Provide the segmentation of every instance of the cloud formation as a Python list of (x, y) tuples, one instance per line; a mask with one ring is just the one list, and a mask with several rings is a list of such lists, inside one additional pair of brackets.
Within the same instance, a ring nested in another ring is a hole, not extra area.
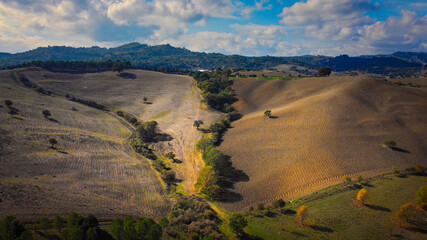
[[(319, 54), (334, 55), (346, 53), (351, 55), (364, 54), (387, 53), (395, 51), (427, 51), (427, 11), (422, 7), (426, 5), (422, 0), (389, 2), (382, 0), (290, 0), (284, 1), (270, 0), (83, 0), (0, 0), (0, 51), (14, 52), (27, 50), (41, 46), (53, 45), (86, 46), (100, 45), (108, 47), (134, 41), (151, 44), (167, 43), (197, 51), (252, 55), (288, 55)], [(385, 17), (396, 6), (403, 11)]]

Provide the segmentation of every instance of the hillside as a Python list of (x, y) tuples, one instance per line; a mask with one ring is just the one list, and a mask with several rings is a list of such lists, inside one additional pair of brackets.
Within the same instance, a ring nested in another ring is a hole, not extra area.
[[(290, 200), (343, 181), (346, 176), (355, 177), (360, 175), (364, 177), (376, 175), (382, 172), (390, 172), (392, 168), (403, 168), (416, 165), (425, 165), (425, 157), (427, 153), (427, 123), (425, 122), (427, 105), (427, 90), (423, 88), (415, 88), (399, 86), (380, 80), (362, 77), (332, 77), (328, 78), (306, 78), (293, 81), (274, 80), (236, 79), (233, 86), (239, 99), (234, 106), (245, 116), (232, 124), (232, 128), (226, 134), (220, 148), (224, 153), (230, 155), (234, 166), (249, 175), (249, 182), (237, 182), (234, 190), (244, 196), (241, 202), (221, 204), (228, 210), (237, 210), (246, 208), (250, 205), (254, 206), (260, 202), (268, 203), (277, 198)], [(380, 144), (387, 139), (395, 139), (398, 148), (394, 150), (383, 148)], [(263, 114), (266, 109), (272, 110), (272, 118), (266, 119)]]
[[(9, 71), (0, 72), (1, 102), (0, 115), (2, 136), (0, 158), (2, 166), (0, 176), (0, 207), (1, 217), (12, 213), (22, 219), (38, 219), (42, 216), (67, 215), (72, 211), (93, 213), (102, 218), (123, 215), (143, 216), (159, 218), (168, 215), (171, 205), (166, 191), (159, 180), (159, 174), (152, 169), (150, 161), (134, 153), (129, 144), (129, 140), (134, 130), (113, 112), (108, 112), (89, 107), (66, 99), (66, 94), (103, 104), (109, 109), (120, 110), (133, 114), (141, 121), (156, 120), (162, 133), (170, 134), (172, 140), (155, 144), (161, 157), (167, 151), (173, 151), (182, 163), (174, 164), (173, 168), (188, 191), (192, 190), (201, 163), (193, 153), (195, 144), (202, 134), (193, 127), (193, 120), (200, 119), (207, 124), (220, 116), (216, 113), (211, 113), (201, 105), (199, 92), (190, 77), (138, 70), (127, 72), (125, 79), (111, 72), (82, 74), (54, 73), (39, 69), (15, 70), (38, 85), (52, 92), (52, 96), (43, 95), (21, 85), (13, 80)], [(16, 117), (9, 116), (3, 101), (9, 98), (19, 112)], [(50, 148), (48, 142), (49, 137), (55, 137), (58, 141), (58, 149)], [(46, 109), (52, 113), (51, 119), (44, 118), (41, 112)], [(149, 104), (144, 104), (143, 97), (148, 97)]]
[(236, 55), (227, 55), (216, 53), (195, 52), (182, 48), (174, 47), (168, 44), (163, 45), (151, 46), (146, 44), (130, 43), (114, 48), (103, 48), (95, 46), (88, 48), (78, 48), (61, 46), (41, 47), (25, 52), (13, 54), (0, 54), (0, 68), (4, 68), (30, 62), (35, 60), (48, 61), (104, 61), (113, 60), (130, 61), (135, 68), (158, 70), (164, 71), (165, 69), (174, 70), (186, 70), (228, 68), (257, 70), (272, 69), (280, 65), (289, 64), (300, 66), (316, 70), (324, 66), (329, 66), (335, 71), (343, 71), (360, 70), (385, 75), (390, 74), (411, 76), (419, 72), (423, 63), (426, 63), (426, 53), (397, 52), (389, 55), (363, 56), (357, 57), (349, 57), (345, 55), (336, 57), (322, 56), (314, 56), (310, 55), (286, 57), (282, 56), (267, 56), (255, 57)]

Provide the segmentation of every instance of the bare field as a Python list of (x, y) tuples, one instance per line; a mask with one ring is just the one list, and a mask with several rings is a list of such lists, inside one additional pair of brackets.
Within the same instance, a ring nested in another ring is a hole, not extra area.
[[(293, 81), (268, 81), (248, 79), (238, 79), (233, 86), (240, 100), (233, 105), (245, 116), (235, 122), (226, 134), (220, 148), (224, 153), (230, 155), (234, 166), (249, 175), (250, 181), (236, 183), (234, 190), (244, 197), (241, 202), (220, 204), (230, 210), (239, 210), (261, 202), (268, 203), (278, 198), (290, 200), (343, 181), (346, 176), (355, 177), (360, 175), (364, 177), (376, 175), (382, 172), (390, 172), (394, 167), (401, 168), (418, 165), (426, 165), (427, 145), (427, 89), (401, 87), (384, 81), (361, 77), (332, 77), (328, 78), (310, 78)], [(396, 140), (398, 149), (394, 150), (383, 148), (380, 144), (386, 139)], [(272, 110), (272, 118), (268, 119), (263, 116), (263, 112), (268, 109)]]
[[(161, 131), (172, 136), (173, 140), (156, 144), (155, 148), (161, 153), (172, 151), (182, 163), (174, 164), (173, 168), (177, 173), (177, 178), (183, 180), (182, 184), (187, 191), (191, 192), (197, 179), (198, 173), (203, 163), (194, 153), (195, 144), (201, 137), (201, 132), (196, 130), (193, 126), (194, 120), (203, 120), (206, 126), (221, 117), (219, 113), (209, 111), (201, 102), (201, 95), (192, 78), (188, 76), (167, 74), (156, 72), (140, 70), (127, 70), (123, 78), (112, 72), (89, 73), (83, 74), (57, 73), (36, 69), (23, 72), (30, 80), (55, 93), (65, 96), (66, 93), (81, 98), (95, 101), (104, 105), (111, 109), (120, 110), (133, 114), (141, 121), (156, 120)], [(148, 98), (148, 105), (143, 100), (144, 96)]]

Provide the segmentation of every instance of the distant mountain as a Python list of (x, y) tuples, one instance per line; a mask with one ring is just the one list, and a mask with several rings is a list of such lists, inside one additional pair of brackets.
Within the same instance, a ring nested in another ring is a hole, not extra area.
[(325, 66), (329, 66), (335, 71), (344, 71), (361, 70), (380, 74), (394, 72), (413, 72), (420, 68), (422, 64), (427, 62), (427, 53), (398, 52), (388, 55), (350, 57), (346, 55), (335, 57), (304, 55), (306, 56), (284, 57), (274, 57), (270, 56), (258, 57), (250, 57), (238, 55), (227, 55), (216, 53), (193, 52), (184, 48), (180, 48), (174, 47), (168, 44), (153, 46), (137, 43), (131, 43), (113, 48), (92, 47), (84, 48), (78, 48), (62, 46), (42, 47), (25, 52), (13, 54), (4, 53), (0, 53), (0, 68), (4, 68), (30, 62), (35, 60), (48, 61), (100, 61), (115, 60), (130, 61), (134, 67), (139, 68), (147, 67), (152, 68), (187, 69), (187, 70), (202, 69), (230, 68), (259, 70), (271, 68), (281, 64), (290, 64), (303, 66), (316, 69)]
[(0, 52), (0, 59), (2, 57), (12, 55), (9, 53)]

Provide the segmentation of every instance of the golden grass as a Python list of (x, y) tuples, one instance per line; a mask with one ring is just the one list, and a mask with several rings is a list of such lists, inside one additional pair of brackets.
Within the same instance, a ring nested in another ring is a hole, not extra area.
[[(427, 137), (427, 114), (423, 109), (427, 109), (427, 90), (401, 87), (378, 80), (366, 78), (342, 77), (340, 78), (323, 78), (305, 79), (289, 82), (282, 81), (236, 80), (234, 87), (240, 100), (234, 106), (240, 111), (245, 114), (243, 118), (235, 122), (226, 134), (220, 149), (226, 154), (231, 155), (233, 164), (236, 168), (243, 170), (251, 179), (247, 182), (238, 182), (235, 186), (236, 192), (243, 195), (243, 202), (222, 204), (226, 209), (237, 210), (261, 202), (267, 203), (279, 198), (290, 200), (323, 188), (343, 181), (346, 176), (356, 177), (360, 174), (364, 177), (376, 175), (382, 172), (390, 172), (393, 167), (402, 168), (425, 163)], [(410, 153), (385, 149), (380, 145), (384, 139), (393, 139), (398, 143), (398, 147)], [(273, 118), (267, 119), (262, 114), (267, 109), (271, 109)]]

